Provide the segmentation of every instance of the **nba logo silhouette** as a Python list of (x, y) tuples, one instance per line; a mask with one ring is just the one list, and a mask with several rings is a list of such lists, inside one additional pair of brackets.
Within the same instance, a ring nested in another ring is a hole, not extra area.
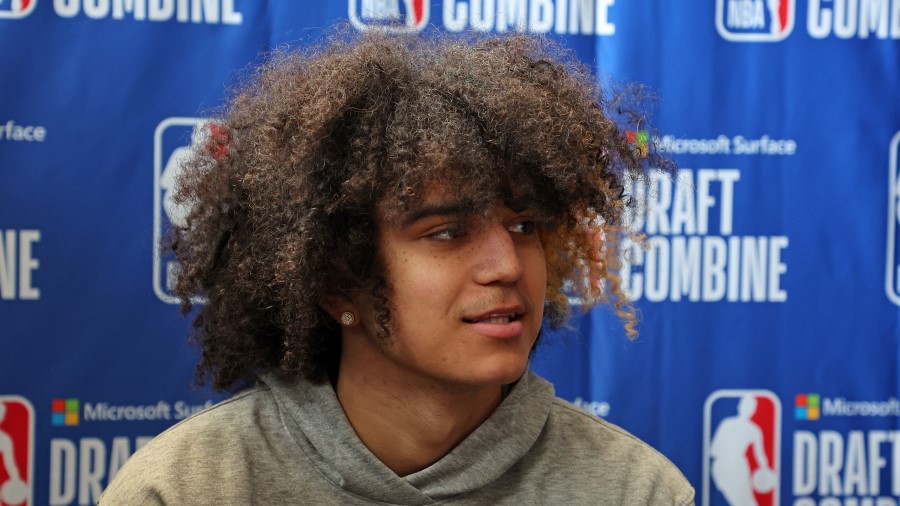
[(33, 504), (34, 410), (29, 401), (19, 396), (0, 396), (0, 506), (29, 506)]
[(900, 214), (900, 177), (898, 177), (898, 158), (900, 158), (900, 130), (894, 136), (890, 145), (889, 161), (888, 202), (888, 218), (885, 285), (887, 297), (896, 305), (900, 305), (900, 253)]
[(29, 15), (35, 8), (37, 0), (0, 0), (0, 19), (14, 19), (23, 18)]
[(795, 8), (796, 0), (716, 0), (716, 26), (719, 33), (726, 40), (738, 42), (775, 42), (785, 39), (791, 32), (794, 26)]
[(423, 30), (428, 23), (430, 6), (429, 0), (348, 0), (348, 14), (352, 25), (359, 30), (377, 30), (395, 33), (410, 33)]
[(190, 156), (192, 144), (204, 142), (210, 134), (211, 123), (199, 118), (172, 117), (163, 121), (157, 126), (154, 137), (154, 233), (153, 256), (153, 283), (154, 291), (160, 300), (169, 303), (180, 303), (179, 299), (173, 295), (172, 290), (180, 267), (171, 252), (164, 252), (162, 248), (166, 232), (173, 226), (184, 226), (190, 209), (188, 205), (175, 203), (174, 198), (175, 183), (182, 172), (182, 163)]
[(781, 414), (781, 405), (777, 396), (768, 390), (717, 390), (707, 398), (704, 408), (704, 437), (703, 488), (702, 505), (753, 506), (779, 506)]

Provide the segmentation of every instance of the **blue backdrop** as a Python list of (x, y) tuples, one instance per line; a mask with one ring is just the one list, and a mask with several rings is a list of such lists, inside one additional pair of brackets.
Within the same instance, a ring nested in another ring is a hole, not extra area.
[(660, 97), (654, 118), (660, 134), (647, 140), (635, 124), (635, 142), (656, 142), (680, 167), (675, 179), (652, 176), (628, 186), (640, 205), (629, 223), (647, 236), (646, 247), (630, 249), (630, 266), (621, 273), (642, 315), (639, 340), (630, 343), (606, 309), (575, 315), (572, 332), (548, 338), (532, 365), (556, 383), (558, 395), (630, 430), (673, 460), (698, 490), (698, 504), (730, 504), (743, 494), (760, 505), (896, 505), (900, 491), (900, 382), (898, 376), (900, 281), (900, 180), (900, 0), (722, 0), (674, 2), (623, 0), (326, 0), (0, 0), (0, 439), (8, 438), (10, 459), (0, 461), (0, 504), (91, 504), (125, 459), (150, 437), (218, 397), (190, 387), (196, 354), (184, 343), (188, 328), (169, 295), (169, 280), (176, 265), (156, 248), (159, 236), (179, 212), (165, 202), (171, 180), (203, 112), (221, 104), (226, 86), (274, 46), (308, 43), (336, 22), (349, 19), (354, 29), (526, 31), (556, 38), (606, 77), (648, 84)]

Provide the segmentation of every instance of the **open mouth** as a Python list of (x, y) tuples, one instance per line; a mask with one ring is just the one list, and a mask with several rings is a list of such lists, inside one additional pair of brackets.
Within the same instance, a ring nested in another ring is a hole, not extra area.
[(501, 324), (507, 324), (521, 318), (521, 314), (511, 313), (498, 313), (496, 314), (490, 314), (472, 319), (464, 318), (465, 323), (478, 323)]

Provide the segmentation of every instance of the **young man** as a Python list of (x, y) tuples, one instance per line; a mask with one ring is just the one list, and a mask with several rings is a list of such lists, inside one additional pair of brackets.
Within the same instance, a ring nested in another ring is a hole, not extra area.
[(634, 317), (615, 277), (623, 202), (621, 177), (642, 170), (642, 160), (607, 113), (608, 103), (597, 95), (591, 74), (550, 42), (525, 38), (423, 40), (370, 36), (349, 41), (336, 37), (321, 46), (275, 56), (233, 100), (185, 168), (177, 200), (191, 209), (186, 226), (175, 231), (173, 246), (184, 268), (177, 287), (188, 311), (192, 295), (209, 299), (198, 311), (195, 339), (204, 353), (197, 375), (217, 388), (244, 391), (164, 432), (129, 461), (100, 499), (103, 506), (121, 504), (692, 504), (694, 492), (672, 463), (633, 436), (554, 397), (552, 386), (526, 369), (542, 325), (560, 326), (569, 314), (569, 295), (613, 306), (633, 334)]

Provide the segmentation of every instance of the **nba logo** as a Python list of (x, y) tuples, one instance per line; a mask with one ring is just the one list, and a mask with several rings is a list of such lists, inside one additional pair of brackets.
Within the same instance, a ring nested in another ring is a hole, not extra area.
[(34, 411), (30, 402), (20, 396), (0, 396), (0, 506), (29, 506), (33, 504), (33, 497)]
[(377, 30), (395, 33), (411, 33), (423, 30), (428, 23), (430, 6), (429, 0), (348, 0), (348, 14), (352, 25), (359, 30)]
[(888, 204), (888, 217), (885, 283), (887, 296), (893, 304), (900, 305), (900, 257), (898, 253), (900, 249), (900, 178), (898, 178), (898, 157), (900, 157), (900, 130), (894, 136), (890, 145), (889, 161)]
[(29, 15), (35, 8), (37, 0), (0, 0), (0, 19), (14, 19), (23, 18)]
[(704, 417), (703, 505), (754, 506), (779, 506), (781, 414), (781, 405), (777, 396), (768, 390), (719, 390), (712, 393), (705, 402)]
[(716, 0), (716, 26), (719, 33), (726, 40), (738, 42), (775, 42), (785, 39), (791, 32), (794, 26), (795, 6), (796, 0)]
[(173, 295), (172, 290), (180, 268), (172, 253), (162, 251), (163, 239), (167, 230), (174, 226), (185, 226), (190, 207), (183, 204), (177, 204), (174, 200), (175, 183), (179, 178), (183, 169), (182, 164), (190, 156), (192, 144), (203, 142), (210, 134), (211, 123), (199, 118), (174, 117), (165, 119), (157, 126), (154, 137), (154, 233), (153, 256), (153, 283), (154, 291), (161, 301), (169, 303), (180, 303), (179, 299)]

